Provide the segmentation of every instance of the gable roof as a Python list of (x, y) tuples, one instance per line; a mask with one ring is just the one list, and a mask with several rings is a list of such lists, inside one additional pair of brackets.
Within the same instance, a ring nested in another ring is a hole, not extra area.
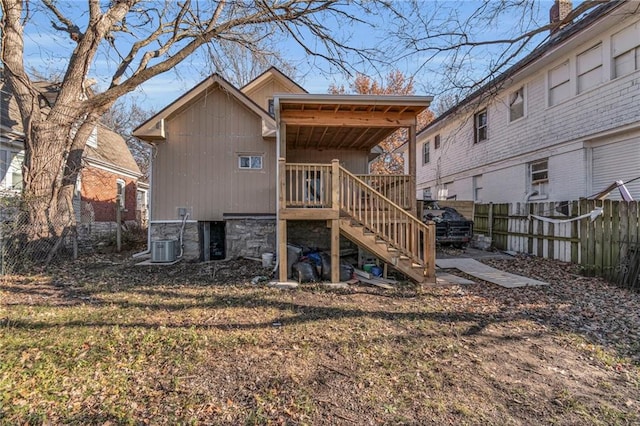
[(417, 134), (419, 135), (435, 127), (449, 116), (459, 112), (461, 108), (470, 104), (474, 101), (482, 100), (484, 95), (499, 88), (501, 84), (527, 68), (542, 58), (548, 53), (553, 51), (582, 32), (585, 31), (593, 24), (606, 16), (615, 9), (627, 3), (625, 0), (611, 0), (605, 2), (574, 23), (568, 25), (557, 32), (546, 42), (536, 48), (530, 53), (503, 72), (476, 90), (452, 107), (436, 118)]
[(245, 94), (257, 88), (273, 79), (277, 80), (286, 87), (290, 87), (294, 89), (290, 91), (293, 92), (309, 93), (304, 88), (285, 74), (275, 67), (272, 66), (240, 89)]
[(263, 137), (271, 137), (275, 136), (276, 127), (275, 120), (269, 114), (246, 95), (218, 74), (212, 74), (183, 95), (171, 103), (156, 114), (138, 126), (133, 132), (133, 136), (146, 141), (153, 142), (165, 141), (164, 123), (168, 118), (197, 98), (208, 89), (217, 85), (223, 90), (234, 97), (240, 102), (262, 119)]
[(96, 148), (90, 145), (86, 145), (84, 153), (84, 158), (90, 164), (94, 164), (109, 168), (116, 172), (123, 172), (138, 177), (143, 176), (129, 149), (124, 138), (117, 133), (101, 126), (97, 126), (97, 138), (98, 142)]
[[(10, 133), (13, 139), (20, 139), (24, 137), (23, 126), (19, 109), (11, 88), (5, 82), (1, 68), (0, 71), (0, 104), (3, 108), (0, 108), (0, 128), (2, 128), (2, 136), (7, 137)], [(59, 84), (57, 83), (42, 81), (34, 81), (32, 83), (36, 90), (50, 103), (54, 102), (57, 96), (59, 89)], [(48, 113), (49, 107), (47, 106), (42, 109), (45, 114)]]

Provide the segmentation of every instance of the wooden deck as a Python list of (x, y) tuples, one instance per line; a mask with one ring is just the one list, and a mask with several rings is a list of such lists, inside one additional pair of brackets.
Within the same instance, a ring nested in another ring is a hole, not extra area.
[[(416, 217), (412, 179), (405, 175), (355, 175), (344, 169), (336, 159), (330, 164), (287, 164), (283, 158), (279, 160), (279, 253), (286, 253), (286, 221), (291, 220), (327, 220), (331, 229), (332, 250), (332, 264), (337, 266), (339, 262), (339, 235), (342, 234), (414, 280), (418, 282), (435, 280), (435, 229), (433, 224), (425, 224)], [(283, 282), (287, 277), (286, 261), (280, 258), (280, 278)], [(338, 282), (338, 267), (333, 267), (332, 282)]]

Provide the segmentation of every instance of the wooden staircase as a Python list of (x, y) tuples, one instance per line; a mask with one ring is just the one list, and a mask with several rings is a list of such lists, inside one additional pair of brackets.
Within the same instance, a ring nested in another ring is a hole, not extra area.
[(340, 233), (418, 283), (422, 283), (426, 281), (435, 282), (435, 230), (433, 225), (427, 225), (371, 187), (366, 182), (340, 167), (339, 174), (340, 224)]
[[(326, 220), (331, 230), (331, 247), (332, 265), (339, 265), (339, 238), (341, 234), (418, 283), (435, 282), (435, 225), (424, 223), (400, 205), (406, 205), (408, 197), (414, 196), (415, 191), (409, 177), (401, 176), (380, 177), (376, 176), (357, 176), (342, 167), (336, 159), (330, 164), (287, 164), (282, 157), (279, 161), (279, 212), (278, 233), (280, 242), (279, 253), (286, 253), (286, 220)], [(286, 256), (279, 256), (281, 268), (280, 280), (286, 280)], [(337, 274), (331, 280), (339, 279)]]
[(402, 254), (387, 242), (379, 238), (372, 232), (360, 224), (348, 218), (342, 218), (340, 221), (340, 233), (353, 242), (358, 245), (415, 281), (422, 284), (428, 276), (428, 268), (419, 263), (415, 263), (408, 257)]

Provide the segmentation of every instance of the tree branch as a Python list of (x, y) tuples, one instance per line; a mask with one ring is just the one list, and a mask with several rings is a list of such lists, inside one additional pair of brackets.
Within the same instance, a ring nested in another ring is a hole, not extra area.
[(43, 0), (43, 4), (54, 14), (62, 26), (58, 25), (53, 21), (50, 21), (54, 29), (68, 33), (71, 39), (76, 42), (79, 42), (83, 35), (80, 30), (79, 26), (62, 14), (55, 4), (50, 0)]

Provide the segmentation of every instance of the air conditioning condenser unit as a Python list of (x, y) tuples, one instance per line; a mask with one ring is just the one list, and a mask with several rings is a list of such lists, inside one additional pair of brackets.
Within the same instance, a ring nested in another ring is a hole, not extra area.
[(151, 252), (151, 261), (157, 263), (163, 263), (174, 262), (176, 259), (176, 250), (177, 240), (159, 240), (157, 241), (152, 241)]

